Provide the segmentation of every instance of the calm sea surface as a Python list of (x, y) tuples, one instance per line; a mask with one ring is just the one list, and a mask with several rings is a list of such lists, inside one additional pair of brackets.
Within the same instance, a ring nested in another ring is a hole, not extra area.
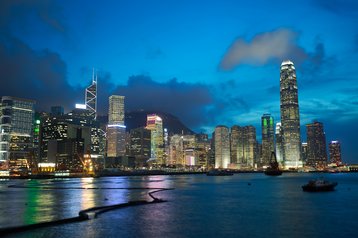
[[(140, 199), (151, 200), (146, 189), (130, 190), (117, 188), (176, 188), (172, 190), (156, 193), (157, 197), (168, 200), (168, 202), (123, 208), (106, 212), (91, 220), (42, 228), (15, 234), (8, 237), (306, 237), (357, 237), (358, 231), (358, 173), (342, 174), (323, 174), (287, 173), (276, 178), (254, 173), (252, 174), (238, 174), (226, 177), (210, 177), (202, 175), (155, 176), (92, 178), (49, 180), (16, 180), (0, 181), (0, 227), (17, 226), (78, 216), (78, 211), (96, 206), (110, 205)], [(339, 182), (335, 192), (315, 193), (302, 192), (301, 186), (310, 180), (322, 176), (329, 180)], [(10, 185), (24, 186), (16, 188), (8, 187)]]

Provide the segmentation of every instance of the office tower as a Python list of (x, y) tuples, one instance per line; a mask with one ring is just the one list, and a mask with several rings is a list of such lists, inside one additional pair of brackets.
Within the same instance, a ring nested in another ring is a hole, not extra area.
[(307, 162), (306, 164), (311, 166), (318, 167), (322, 167), (326, 166), (327, 161), (326, 144), (326, 140), (324, 131), (323, 127), (323, 123), (319, 122), (316, 121), (316, 122), (309, 124), (306, 125), (307, 141)]
[(242, 128), (243, 130), (243, 153), (244, 151), (243, 157), (243, 161), (246, 166), (253, 168), (254, 166), (256, 155), (256, 130), (254, 126), (246, 126)]
[(234, 130), (237, 130), (237, 142), (233, 142), (238, 144), (237, 145), (236, 151), (237, 155), (237, 162), (238, 166), (242, 169), (249, 169), (253, 168), (256, 161), (257, 155), (257, 150), (256, 131), (255, 127), (251, 126), (246, 126), (242, 127), (237, 126), (236, 125)]
[(51, 115), (54, 116), (60, 116), (64, 114), (64, 108), (61, 106), (52, 106), (51, 109)]
[(227, 168), (230, 163), (230, 140), (229, 131), (228, 127), (219, 125), (215, 129), (215, 168)]
[(202, 134), (202, 133), (196, 135), (196, 156), (198, 160), (198, 165), (199, 167), (204, 169), (208, 169), (209, 156), (210, 146), (210, 141), (207, 134)]
[(275, 135), (274, 128), (274, 122), (273, 117), (269, 114), (265, 114), (261, 117), (262, 137), (262, 165), (264, 165), (268, 166), (270, 162), (271, 153), (275, 151), (274, 138), (274, 133)]
[(124, 125), (124, 119), (125, 115), (124, 104), (125, 96), (113, 95), (109, 97), (109, 124), (117, 124)]
[(141, 128), (131, 129), (130, 134), (130, 155), (134, 157), (137, 165), (143, 167), (141, 166), (145, 166), (146, 162), (150, 159), (151, 155), (151, 131), (143, 127), (139, 127)]
[(338, 141), (331, 141), (329, 144), (329, 149), (330, 161), (331, 163), (335, 163), (336, 165), (340, 165), (342, 164), (341, 153), (341, 149), (340, 142)]
[(239, 139), (241, 134), (240, 127), (235, 125), (231, 127), (230, 140), (230, 147), (231, 163), (233, 164), (237, 164), (239, 160), (239, 151), (238, 153), (239, 147)]
[(300, 122), (299, 110), (298, 97), (298, 91), (297, 87), (296, 74), (294, 64), (290, 61), (283, 61), (281, 65), (280, 80), (280, 101), (281, 121), (283, 133), (284, 162), (284, 166), (286, 169), (291, 168), (297, 168), (302, 167), (301, 155)]
[(168, 164), (171, 165), (183, 165), (184, 163), (183, 144), (183, 140), (182, 135), (176, 134), (170, 137), (169, 151)]
[(176, 134), (170, 137), (169, 151), (168, 164), (170, 165), (174, 165), (182, 167), (189, 166), (197, 166), (198, 164), (198, 159), (196, 151), (196, 139), (195, 135), (184, 135)]
[(283, 136), (283, 132), (281, 124), (281, 122), (277, 122), (279, 123), (276, 123), (275, 133), (276, 141), (276, 156), (277, 162), (281, 165), (283, 164), (284, 152)]
[(41, 119), (40, 144), (40, 159), (42, 163), (56, 163), (57, 170), (69, 170), (73, 172), (82, 172), (84, 168), (83, 166), (84, 156), (91, 156), (91, 159), (96, 159), (101, 157), (99, 149), (100, 137), (101, 135), (99, 121), (94, 120), (92, 116), (88, 116), (87, 112), (82, 112), (81, 110), (76, 109), (69, 113), (61, 116), (43, 116)]
[(113, 95), (109, 97), (109, 111), (108, 115), (109, 121), (107, 127), (107, 157), (115, 157), (124, 156), (126, 153), (126, 134), (124, 122), (124, 102), (125, 96)]
[(256, 166), (258, 165), (262, 166), (262, 144), (258, 141), (256, 141), (255, 148), (254, 166), (254, 167), (258, 167)]
[(28, 161), (33, 151), (33, 140), (34, 118), (34, 107), (35, 101), (27, 99), (18, 98), (9, 96), (3, 96), (1, 99), (1, 113), (0, 136), (0, 170), (5, 170), (10, 171), (10, 175), (27, 175), (28, 169), (29, 168)]
[(164, 142), (163, 127), (163, 123), (162, 118), (155, 114), (150, 114), (148, 115), (147, 116), (147, 124), (146, 129), (150, 130), (151, 132), (151, 160), (158, 165), (165, 164), (164, 157), (163, 158), (164, 150)]
[(91, 117), (95, 119), (96, 119), (97, 115), (97, 73), (96, 76), (94, 71), (93, 69), (92, 81), (91, 85), (86, 88), (85, 93), (85, 102), (86, 108), (89, 112)]
[(307, 148), (308, 147), (307, 142), (303, 142), (301, 146), (302, 150), (302, 154), (301, 157), (304, 164), (306, 164), (307, 160), (307, 151), (308, 153)]

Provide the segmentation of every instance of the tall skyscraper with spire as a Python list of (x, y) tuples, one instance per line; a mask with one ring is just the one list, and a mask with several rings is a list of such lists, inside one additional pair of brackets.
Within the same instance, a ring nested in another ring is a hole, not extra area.
[(86, 108), (89, 112), (90, 116), (92, 116), (95, 120), (97, 116), (97, 72), (96, 75), (94, 70), (93, 68), (92, 81), (91, 85), (86, 88), (85, 93), (85, 102)]
[(283, 135), (284, 162), (284, 166), (286, 169), (291, 168), (297, 168), (302, 167), (301, 154), (300, 121), (299, 111), (298, 96), (298, 92), (295, 68), (293, 62), (288, 60), (282, 62), (281, 66), (280, 77), (280, 104), (281, 120)]

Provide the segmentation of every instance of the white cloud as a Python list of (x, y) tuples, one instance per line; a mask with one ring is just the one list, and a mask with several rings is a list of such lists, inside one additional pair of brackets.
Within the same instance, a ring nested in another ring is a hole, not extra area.
[(286, 59), (290, 59), (297, 63), (301, 62), (308, 57), (308, 55), (303, 48), (298, 46), (296, 41), (298, 37), (297, 33), (288, 29), (278, 29), (274, 31), (257, 34), (250, 42), (246, 42), (243, 38), (237, 38), (229, 48), (220, 63), (220, 69), (225, 70), (231, 70), (241, 64), (263, 65), (264, 64), (271, 60), (281, 61)]

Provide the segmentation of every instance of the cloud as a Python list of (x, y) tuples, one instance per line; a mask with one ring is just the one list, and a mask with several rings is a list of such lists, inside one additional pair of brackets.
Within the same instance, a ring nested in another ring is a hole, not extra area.
[(349, 15), (357, 15), (358, 8), (358, 4), (356, 0), (314, 0), (313, 3), (320, 8), (321, 8), (329, 12), (336, 13), (334, 14), (346, 16)]
[(118, 86), (116, 90), (113, 91), (113, 94), (124, 95), (126, 98), (125, 102), (126, 110), (136, 110), (140, 109), (158, 111), (169, 112), (182, 120), (189, 127), (194, 128), (203, 124), (208, 120), (206, 111), (206, 107), (212, 104), (214, 99), (210, 92), (209, 88), (205, 85), (201, 84), (194, 84), (179, 82), (175, 78), (163, 83), (156, 82), (147, 76), (142, 75), (130, 76), (126, 86)]
[(37, 109), (45, 110), (54, 105), (63, 105), (68, 107), (83, 96), (77, 89), (73, 88), (68, 84), (66, 79), (67, 73), (67, 68), (65, 63), (58, 54), (47, 49), (39, 51), (35, 51), (23, 42), (18, 39), (11, 37), (2, 36), (0, 39), (0, 71), (2, 75), (0, 78), (1, 87), (0, 88), (0, 95), (5, 96), (14, 96), (24, 98), (36, 99), (38, 105)]
[(297, 33), (288, 29), (276, 29), (278, 30), (258, 34), (249, 42), (245, 41), (242, 37), (236, 39), (229, 48), (220, 62), (219, 67), (222, 70), (231, 70), (241, 64), (263, 65), (273, 60), (279, 62), (286, 59), (290, 59), (297, 63), (299, 63), (306, 59), (308, 55), (303, 48), (298, 46), (296, 41), (298, 37)]

